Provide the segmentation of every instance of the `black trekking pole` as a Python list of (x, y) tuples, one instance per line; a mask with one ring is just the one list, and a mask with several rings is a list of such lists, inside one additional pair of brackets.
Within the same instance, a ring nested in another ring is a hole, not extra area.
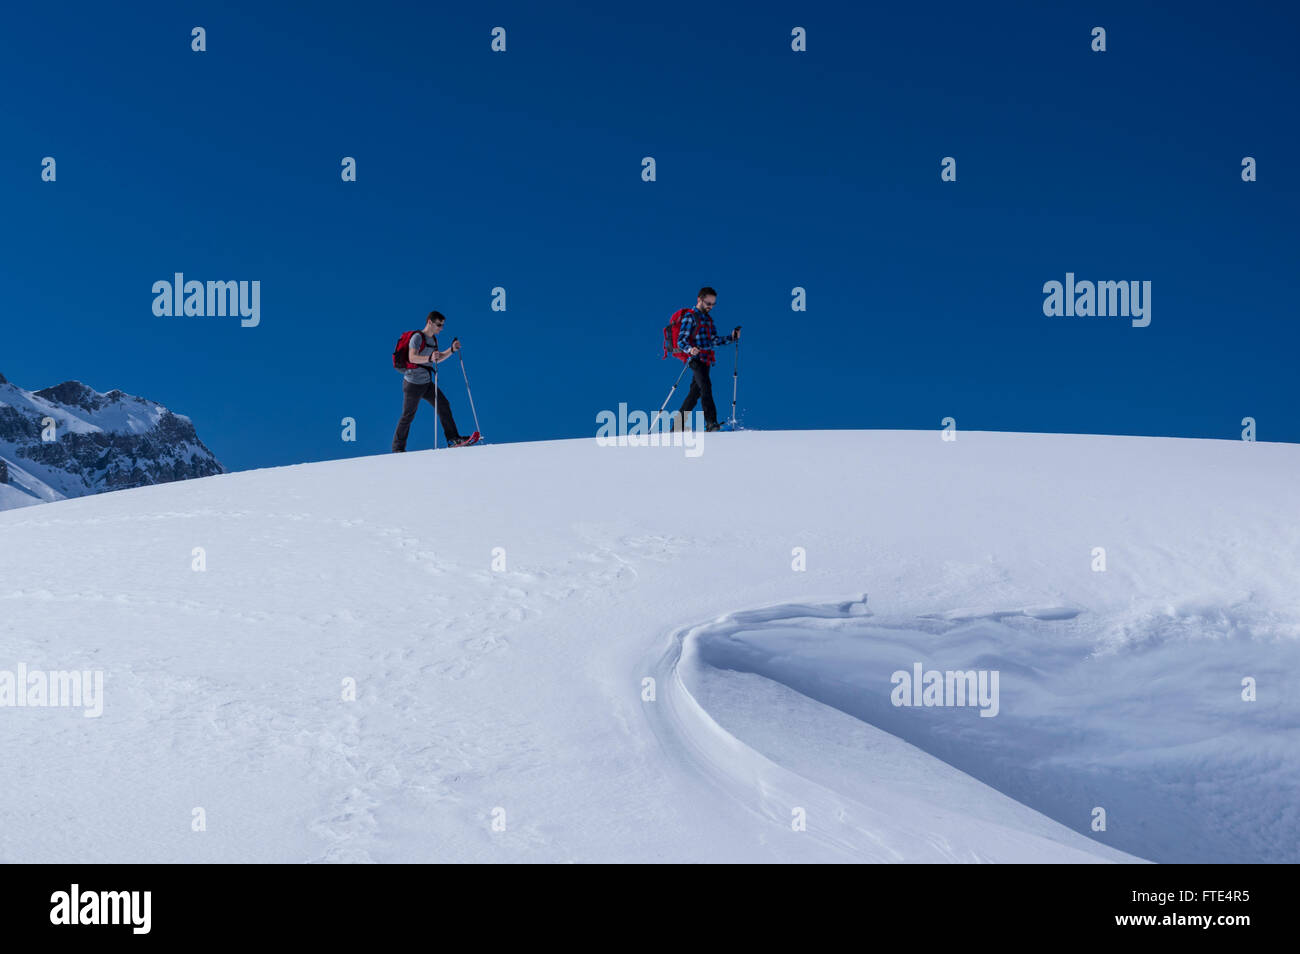
[(466, 386), (467, 394), (475, 423), (475, 432), (481, 435), (481, 431), (472, 397), (472, 393), (470, 387), (464, 365), (463, 356), (463, 345), (457, 352)]
[(733, 392), (732, 411), (730, 424), (733, 430), (736, 428), (736, 410), (737, 396), (738, 374), (738, 357), (739, 347), (738, 326), (736, 336), (734, 340), (735, 346), (735, 351), (733, 373)]
[(430, 365), (433, 383), (435, 389), (434, 412), (435, 416), (434, 427), (435, 444), (433, 449), (438, 449), (438, 429), (440, 425), (439, 417), (440, 419), (438, 404), (440, 393), (438, 386), (438, 374), (436, 366), (436, 348), (434, 354), (430, 359)]
[(689, 362), (684, 362), (682, 369), (659, 410), (651, 422), (649, 430), (653, 432), (658, 419), (663, 413), (669, 403), (679, 384), (682, 377), (689, 366)]

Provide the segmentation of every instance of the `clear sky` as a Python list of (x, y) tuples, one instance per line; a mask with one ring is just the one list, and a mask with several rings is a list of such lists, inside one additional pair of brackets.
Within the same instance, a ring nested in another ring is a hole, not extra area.
[[(29, 390), (70, 379), (147, 396), (193, 418), (201, 437), (229, 469), (385, 452), (400, 409), (400, 382), (389, 361), (395, 339), (437, 307), (461, 342), (483, 429), (493, 442), (590, 436), (601, 409), (658, 408), (680, 365), (659, 359), (662, 324), (705, 283), (718, 288), (717, 326), (742, 325), (740, 416), (752, 428), (936, 428), (949, 415), (963, 428), (1237, 438), (1245, 415), (1257, 418), (1260, 440), (1299, 441), (1296, 310), (1298, 179), (1296, 7), (1278, 3), (613, 3), (232, 3), (24, 4), (8, 8), (0, 40), (3, 327), (0, 372)], [(1043, 285), (1070, 272), (1081, 279), (1152, 281), (1152, 322), (1043, 316)], [(261, 281), (261, 320), (154, 316), (152, 285), (180, 271), (189, 279)], [(456, 363), (441, 366), (462, 430), (472, 423)], [(731, 352), (714, 373), (724, 415), (731, 396)], [(421, 410), (410, 447), (431, 447), (433, 416)], [(1241, 181), (1242, 157), (1258, 159), (1258, 182)], [(357, 182), (340, 181), (342, 157), (356, 157)], [(793, 27), (807, 28), (807, 53), (790, 50)], [(345, 415), (359, 423), (356, 443), (339, 439)], [(191, 27), (205, 27), (207, 52), (191, 51)], [(807, 312), (790, 310), (793, 287), (807, 289)], [(1091, 51), (1093, 26), (1106, 28), (1107, 52)], [(643, 156), (656, 158), (657, 182), (641, 181)], [(956, 158), (957, 181), (939, 179), (944, 156)], [(57, 181), (40, 181), (44, 156), (56, 159)], [(506, 28), (506, 52), (490, 50), (495, 26)], [(493, 287), (506, 289), (506, 312), (491, 310)]]

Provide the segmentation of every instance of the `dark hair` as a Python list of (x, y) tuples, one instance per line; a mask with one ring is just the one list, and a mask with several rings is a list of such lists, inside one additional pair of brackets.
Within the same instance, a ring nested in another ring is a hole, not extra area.
[(697, 298), (702, 298), (711, 295), (716, 299), (717, 293), (715, 289), (710, 286), (703, 286), (699, 292)]
[(432, 310), (427, 316), (426, 323), (432, 322), (435, 323), (444, 323), (446, 320), (445, 316), (440, 312), (436, 310)]

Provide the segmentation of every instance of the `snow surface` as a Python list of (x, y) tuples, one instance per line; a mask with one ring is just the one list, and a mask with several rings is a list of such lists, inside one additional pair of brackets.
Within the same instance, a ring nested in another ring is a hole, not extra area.
[[(0, 669), (104, 670), (104, 715), (55, 708), (0, 708), (0, 861), (1291, 861), (1300, 860), (1300, 700), (1299, 446), (1259, 443), (963, 432), (951, 443), (934, 432), (749, 432), (708, 436), (698, 458), (678, 448), (598, 447), (593, 439), (422, 452), (223, 475), (0, 512)], [(892, 706), (890, 674), (919, 662), (927, 668), (999, 671), (1000, 711)], [(1241, 700), (1243, 678), (1258, 680), (1258, 702)], [(1106, 809), (1106, 831), (1091, 831), (1094, 807)], [(1105, 547), (1107, 570), (1095, 573), (1093, 547)], [(356, 701), (343, 700), (344, 679), (356, 679)], [(203, 808), (207, 830), (192, 831), (194, 809)], [(200, 546), (207, 570), (191, 569)]]
[[(27, 467), (18, 465), (15, 461), (16, 456), (4, 455), (7, 466), (8, 478), (7, 484), (0, 485), (0, 510), (30, 505), (64, 499), (64, 495), (36, 476)], [(39, 469), (43, 472), (59, 472), (38, 464)], [(27, 458), (18, 458), (29, 464)]]
[(43, 499), (28, 493), (18, 487), (11, 484), (0, 484), (0, 511), (34, 505), (42, 503)]

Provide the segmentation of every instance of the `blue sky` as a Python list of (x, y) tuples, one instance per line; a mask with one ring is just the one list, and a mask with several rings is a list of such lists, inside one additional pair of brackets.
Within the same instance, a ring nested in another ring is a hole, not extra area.
[[(167, 3), (18, 6), (0, 39), (5, 137), (0, 163), (4, 212), (0, 372), (30, 390), (73, 378), (150, 397), (192, 417), (205, 443), (232, 470), (386, 451), (400, 408), (400, 385), (389, 358), (396, 337), (438, 307), (461, 340), (483, 429), (493, 442), (591, 436), (600, 409), (658, 407), (680, 366), (659, 358), (660, 328), (706, 282), (719, 289), (718, 327), (744, 324), (740, 416), (752, 428), (938, 428), (946, 415), (964, 428), (1236, 438), (1244, 415), (1257, 418), (1260, 440), (1298, 441), (1295, 289), (1297, 243), (1295, 13), (1276, 4), (923, 4), (890, 8), (818, 3), (539, 5)], [(1081, 279), (1152, 281), (1152, 323), (1042, 316), (1043, 283), (1069, 272)], [(261, 281), (261, 325), (250, 329), (229, 318), (156, 318), (151, 285), (179, 271), (192, 279)], [(458, 367), (447, 388), (463, 430), (472, 423)], [(433, 415), (420, 411), (410, 447), (432, 447)], [(731, 354), (724, 354), (714, 381), (729, 405)], [(808, 29), (808, 53), (790, 51), (791, 27)], [(1241, 182), (1241, 157), (1258, 159), (1259, 182)], [(357, 158), (358, 182), (340, 181), (341, 157)], [(941, 157), (957, 158), (957, 182), (940, 182)], [(807, 288), (808, 312), (790, 311), (792, 287)], [(342, 417), (358, 420), (357, 443), (340, 441)], [(208, 51), (191, 52), (190, 29), (206, 27)], [(40, 181), (41, 157), (57, 159), (57, 182)], [(1108, 51), (1090, 51), (1091, 28), (1106, 27)], [(492, 27), (507, 28), (507, 52), (490, 51)], [(641, 157), (656, 157), (658, 181), (641, 181)], [(490, 310), (492, 287), (506, 288), (508, 311)]]

